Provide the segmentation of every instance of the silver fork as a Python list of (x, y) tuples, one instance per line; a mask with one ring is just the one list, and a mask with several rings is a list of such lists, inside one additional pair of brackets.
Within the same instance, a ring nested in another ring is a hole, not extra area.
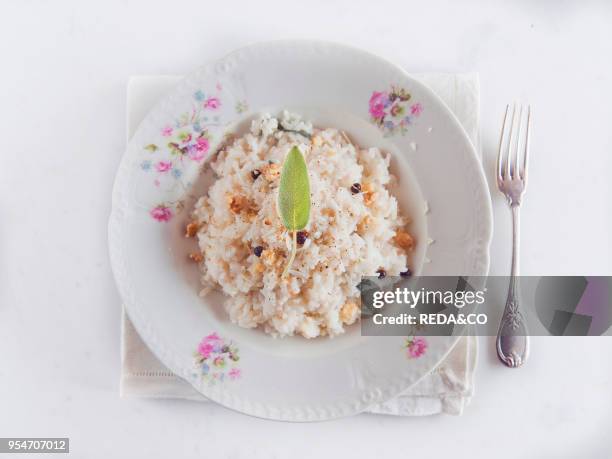
[(500, 191), (506, 196), (512, 213), (513, 231), (513, 242), (511, 270), (507, 300), (498, 332), (496, 343), (497, 353), (501, 361), (509, 367), (519, 367), (525, 362), (529, 353), (529, 338), (525, 321), (520, 309), (520, 291), (518, 278), (519, 272), (519, 211), (527, 180), (527, 170), (529, 147), (529, 135), (531, 111), (530, 106), (524, 107), (515, 105), (507, 105), (500, 141), (496, 172), (497, 184)]

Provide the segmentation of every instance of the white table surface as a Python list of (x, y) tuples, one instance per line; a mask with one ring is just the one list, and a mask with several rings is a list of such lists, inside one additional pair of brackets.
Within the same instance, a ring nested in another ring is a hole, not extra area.
[[(491, 339), (482, 338), (475, 398), (462, 417), (396, 418), (365, 415), (321, 424), (298, 425), (253, 419), (213, 405), (190, 402), (123, 399), (118, 398), (120, 301), (111, 275), (107, 253), (106, 230), (113, 177), (125, 144), (126, 81), (132, 74), (183, 74), (246, 43), (279, 38), (314, 38), (340, 41), (378, 53), (414, 71), (480, 71), (482, 90), (482, 136), (487, 170), (490, 174), (504, 105), (516, 97), (534, 104), (530, 189), (523, 210), (522, 268), (525, 274), (612, 274), (612, 193), (609, 176), (612, 169), (612, 8), (609, 2), (526, 1), (500, 2), (321, 1), (310, 0), (289, 8), (289, 2), (252, 1), (232, 2), (141, 2), (112, 0), (90, 7), (81, 2), (3, 2), (0, 8), (0, 133), (0, 436), (70, 436), (73, 457), (123, 457), (165, 458), (183, 456), (248, 458), (351, 457), (611, 457), (612, 369), (611, 338), (534, 338), (531, 358), (523, 369), (508, 370), (497, 363)], [(492, 274), (506, 274), (509, 262), (509, 213), (500, 195), (494, 192), (495, 233), (492, 248)]]

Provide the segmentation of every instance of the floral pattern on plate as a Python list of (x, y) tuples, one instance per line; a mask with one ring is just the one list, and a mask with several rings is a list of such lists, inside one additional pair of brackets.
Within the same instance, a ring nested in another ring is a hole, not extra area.
[(377, 125), (383, 132), (385, 136), (389, 136), (397, 134), (403, 135), (407, 132), (410, 125), (421, 115), (423, 108), (422, 103), (412, 101), (412, 97), (410, 93), (402, 88), (391, 86), (391, 89), (387, 91), (373, 91), (369, 101), (369, 113), (371, 121)]
[(196, 367), (202, 378), (210, 383), (221, 382), (228, 380), (237, 380), (242, 376), (240, 368), (238, 367), (239, 355), (239, 349), (230, 341), (226, 341), (219, 336), (216, 332), (214, 332), (203, 338), (197, 348), (195, 356), (195, 361)]
[(423, 356), (426, 352), (428, 346), (425, 338), (421, 337), (417, 337), (413, 336), (406, 339), (404, 346), (406, 350), (406, 354), (409, 359), (414, 359)]
[[(191, 163), (201, 163), (210, 150), (213, 140), (212, 127), (217, 127), (222, 124), (220, 112), (223, 105), (222, 88), (221, 84), (217, 83), (214, 91), (208, 92), (199, 89), (192, 94), (192, 108), (180, 114), (176, 119), (160, 128), (159, 133), (160, 137), (157, 142), (147, 144), (143, 147), (144, 157), (140, 164), (140, 170), (153, 176), (153, 185), (159, 188), (163, 184), (174, 181), (180, 183), (186, 168)], [(176, 203), (156, 203), (149, 213), (151, 217), (160, 222), (168, 222), (177, 212)], [(234, 111), (239, 114), (248, 111), (248, 105), (245, 99), (235, 103)]]

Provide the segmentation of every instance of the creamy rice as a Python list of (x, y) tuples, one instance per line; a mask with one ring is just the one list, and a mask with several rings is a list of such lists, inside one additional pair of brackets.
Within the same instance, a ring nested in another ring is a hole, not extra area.
[[(361, 149), (355, 146), (344, 133), (332, 128), (318, 129), (294, 115), (285, 112), (280, 120), (266, 115), (252, 123), (251, 131), (222, 149), (210, 164), (218, 178), (196, 205), (193, 215), (199, 245), (203, 258), (200, 263), (204, 293), (219, 287), (227, 296), (224, 306), (233, 322), (243, 327), (259, 327), (276, 336), (299, 335), (309, 338), (325, 335), (332, 336), (343, 333), (346, 326), (358, 321), (360, 317), (358, 284), (362, 276), (397, 275), (407, 270), (412, 239), (404, 228), (407, 222), (399, 213), (398, 204), (387, 188), (394, 178), (389, 172), (389, 157), (376, 148)], [(304, 155), (308, 168), (311, 193), (311, 215), (291, 269), (285, 278), (280, 277), (291, 250), (291, 234), (283, 227), (276, 208), (281, 167), (286, 154), (296, 144)]]

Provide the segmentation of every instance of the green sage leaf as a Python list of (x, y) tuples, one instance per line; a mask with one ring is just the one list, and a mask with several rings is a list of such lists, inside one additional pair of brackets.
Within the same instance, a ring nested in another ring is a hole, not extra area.
[(278, 200), (278, 208), (281, 219), (285, 227), (290, 231), (296, 231), (304, 229), (308, 223), (310, 214), (310, 190), (308, 172), (304, 157), (298, 148), (294, 146), (287, 155), (284, 162), (281, 173)]

